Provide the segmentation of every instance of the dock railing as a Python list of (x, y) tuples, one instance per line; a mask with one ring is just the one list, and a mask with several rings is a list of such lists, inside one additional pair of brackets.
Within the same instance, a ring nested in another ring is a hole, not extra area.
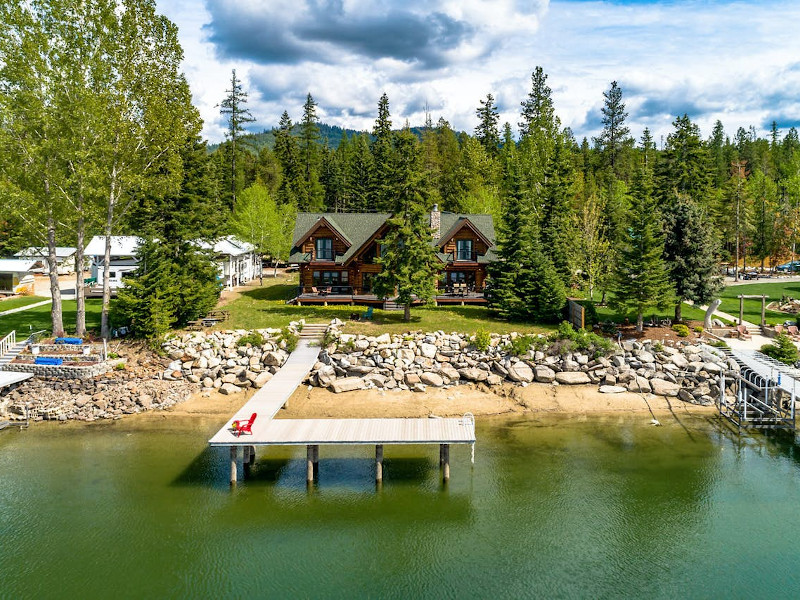
[(1, 358), (16, 346), (16, 332), (17, 331), (13, 330), (3, 338), (0, 342), (0, 358)]

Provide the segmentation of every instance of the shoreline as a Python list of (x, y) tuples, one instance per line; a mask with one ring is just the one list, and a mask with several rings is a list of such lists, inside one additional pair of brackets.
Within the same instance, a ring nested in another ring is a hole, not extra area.
[[(555, 386), (548, 384), (531, 384), (525, 387), (510, 385), (492, 388), (473, 384), (464, 384), (445, 388), (429, 388), (423, 393), (410, 391), (360, 390), (336, 394), (324, 388), (300, 386), (290, 398), (286, 407), (276, 415), (275, 419), (334, 418), (411, 418), (431, 416), (442, 417), (459, 417), (468, 411), (477, 417), (499, 416), (554, 415), (578, 417), (619, 415), (668, 417), (679, 414), (684, 416), (717, 414), (716, 406), (703, 406), (684, 402), (676, 398), (668, 398), (649, 394), (645, 397), (635, 393), (601, 394), (594, 385)], [(162, 420), (177, 417), (219, 418), (221, 424), (250, 399), (255, 391), (233, 396), (217, 393), (195, 393), (190, 399), (166, 409), (133, 415), (124, 420), (144, 421), (150, 419)]]

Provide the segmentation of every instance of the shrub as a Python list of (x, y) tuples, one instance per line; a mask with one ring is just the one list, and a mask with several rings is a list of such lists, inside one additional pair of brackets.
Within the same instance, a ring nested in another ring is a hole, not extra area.
[(126, 369), (126, 366), (124, 362), (119, 362), (114, 366), (114, 370), (118, 371), (122, 371)]
[(331, 330), (327, 330), (323, 337), (322, 343), (323, 347), (327, 347), (337, 341), (335, 334)]
[(764, 354), (786, 364), (792, 365), (800, 359), (797, 348), (792, 341), (787, 335), (782, 334), (777, 336), (772, 344), (768, 344), (761, 347), (760, 351)]
[(599, 316), (595, 307), (594, 302), (590, 301), (586, 301), (581, 304), (584, 308), (584, 321), (587, 326), (593, 326), (600, 322)]
[(283, 341), (286, 345), (286, 349), (289, 353), (293, 352), (296, 348), (299, 340), (299, 336), (291, 331), (288, 327), (284, 327), (281, 331), (281, 334), (278, 341)]
[(658, 353), (663, 352), (664, 348), (663, 344), (661, 342), (657, 341), (653, 344), (653, 350)]
[(261, 333), (254, 331), (239, 338), (237, 342), (237, 346), (244, 346), (248, 344), (255, 347), (261, 347), (264, 343), (264, 339)]
[(679, 337), (688, 337), (689, 333), (690, 333), (689, 329), (686, 325), (680, 324), (676, 324), (672, 326), (672, 330), (676, 332)]
[(491, 342), (490, 333), (484, 329), (481, 329), (476, 332), (475, 337), (474, 344), (477, 350), (484, 353), (488, 350)]
[(119, 358), (119, 354), (115, 352), (109, 352), (107, 356), (108, 359), (114, 359)]
[(727, 343), (725, 341), (721, 340), (714, 340), (709, 344), (712, 346), (718, 348), (727, 348), (729, 347)]
[(694, 332), (699, 333), (703, 333), (704, 329), (705, 328), (701, 326), (697, 326), (693, 328)]
[(535, 336), (527, 335), (521, 335), (511, 340), (511, 343), (509, 351), (512, 355), (517, 357), (525, 355), (535, 343)]

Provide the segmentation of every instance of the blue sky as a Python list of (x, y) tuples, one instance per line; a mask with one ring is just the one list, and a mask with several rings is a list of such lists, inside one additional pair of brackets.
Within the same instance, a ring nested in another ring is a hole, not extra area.
[(184, 67), (205, 124), (204, 135), (214, 142), (223, 139), (224, 125), (217, 107), (229, 85), (231, 68), (236, 68), (250, 94), (249, 105), (258, 130), (276, 125), (284, 109), (295, 119), (299, 118), (307, 91), (319, 102), (318, 115), (327, 123), (359, 129), (372, 129), (379, 95), (387, 92), (394, 124), (422, 124), (426, 106), (435, 121), (444, 116), (457, 129), (473, 131), (478, 101), (491, 91), (500, 106), (502, 120), (517, 125), (520, 102), (530, 89), (530, 72), (539, 64), (546, 70), (561, 123), (572, 128), (577, 138), (598, 134), (603, 93), (614, 79), (622, 87), (632, 131), (637, 137), (646, 126), (658, 137), (668, 135), (675, 116), (687, 112), (707, 137), (715, 120), (720, 119), (731, 136), (740, 125), (766, 131), (774, 118), (783, 128), (800, 123), (800, 1), (733, 2), (725, 0), (572, 0), (568, 1), (522, 0), (157, 0), (160, 10), (178, 24), (186, 56)]

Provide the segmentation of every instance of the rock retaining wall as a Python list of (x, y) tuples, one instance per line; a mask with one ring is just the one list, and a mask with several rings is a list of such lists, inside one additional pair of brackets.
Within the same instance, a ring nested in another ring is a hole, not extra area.
[(539, 350), (530, 350), (520, 357), (512, 354), (512, 341), (518, 334), (500, 335), (492, 333), (489, 348), (482, 352), (476, 348), (474, 337), (441, 332), (407, 335), (358, 336), (341, 333), (333, 326), (330, 337), (334, 340), (323, 351), (308, 380), (311, 385), (328, 388), (336, 393), (361, 389), (408, 389), (421, 392), (428, 387), (442, 387), (467, 382), (498, 386), (506, 382), (525, 385), (535, 382), (558, 385), (595, 384), (605, 393), (631, 391), (680, 398), (685, 401), (705, 405), (712, 404), (719, 393), (718, 374), (736, 365), (729, 365), (726, 357), (716, 349), (703, 344), (663, 345), (649, 341), (626, 341), (612, 351), (601, 354), (593, 349), (579, 350), (562, 341), (546, 344), (542, 338)]

